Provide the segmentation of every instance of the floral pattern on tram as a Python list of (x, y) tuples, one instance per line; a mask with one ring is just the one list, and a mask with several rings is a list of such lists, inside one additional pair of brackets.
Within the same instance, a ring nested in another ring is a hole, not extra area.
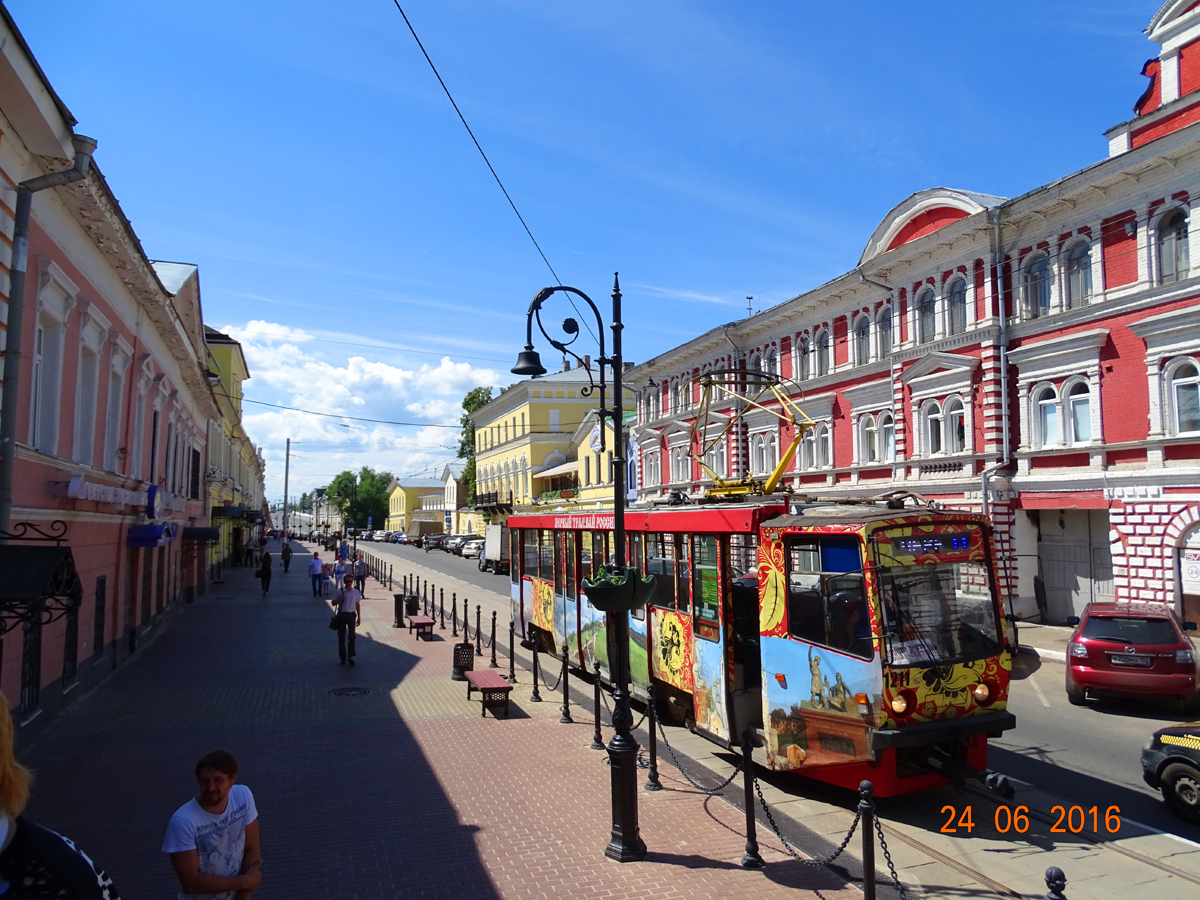
[(532, 623), (538, 628), (557, 637), (557, 632), (561, 632), (561, 626), (556, 633), (554, 612), (555, 602), (554, 585), (550, 582), (535, 578), (531, 578), (532, 608)]
[[(784, 770), (874, 759), (870, 735), (883, 700), (882, 674), (878, 658), (871, 660), (858, 659), (830, 649), (786, 638), (764, 637), (762, 641), (762, 659), (764, 674), (764, 719), (770, 768)], [(869, 701), (867, 714), (859, 714), (856, 694), (865, 694)]]
[[(884, 699), (885, 727), (900, 727), (926, 721), (959, 718), (977, 713), (1005, 709), (1012, 664), (1011, 655), (1006, 651), (997, 656), (962, 663), (924, 668), (889, 668), (885, 681)], [(905, 692), (915, 697), (915, 710), (901, 719), (891, 713), (891, 702)], [(977, 703), (971, 691), (980, 682), (988, 684), (994, 694), (986, 707)]]
[(651, 634), (650, 649), (652, 673), (656, 678), (688, 694), (694, 691), (693, 653), (694, 641), (690, 617), (652, 607), (650, 617), (650, 630)]

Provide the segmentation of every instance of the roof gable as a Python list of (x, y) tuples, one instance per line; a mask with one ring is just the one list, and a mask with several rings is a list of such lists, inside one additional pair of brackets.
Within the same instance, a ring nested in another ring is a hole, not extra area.
[(933, 232), (953, 222), (1005, 202), (1005, 197), (938, 187), (914, 193), (892, 209), (883, 219), (872, 234), (859, 261), (860, 266), (873, 258)]

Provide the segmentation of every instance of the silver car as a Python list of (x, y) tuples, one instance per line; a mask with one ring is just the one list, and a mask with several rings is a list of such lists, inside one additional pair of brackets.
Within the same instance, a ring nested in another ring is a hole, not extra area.
[(482, 552), (485, 543), (483, 539), (474, 539), (464, 543), (461, 552), (461, 556), (465, 558), (479, 558)]

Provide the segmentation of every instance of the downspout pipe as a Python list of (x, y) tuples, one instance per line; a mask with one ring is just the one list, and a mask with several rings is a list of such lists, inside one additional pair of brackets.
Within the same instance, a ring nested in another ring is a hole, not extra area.
[(1010, 452), (1010, 420), (1007, 353), (1007, 317), (1004, 305), (1005, 284), (1003, 266), (1004, 259), (1002, 246), (1001, 225), (1001, 206), (991, 209), (994, 234), (993, 263), (995, 268), (997, 289), (996, 297), (999, 320), (1000, 348), (999, 375), (1001, 383), (1002, 443), (1001, 459), (993, 465), (986, 467), (981, 474), (982, 513), (986, 516), (990, 514), (989, 480), (991, 475), (1009, 464)]
[(13, 238), (6, 340), (4, 355), (0, 418), (0, 537), (11, 530), (20, 370), (22, 363), (24, 298), (28, 256), (28, 243), (33, 193), (86, 179), (90, 170), (97, 140), (82, 135), (76, 135), (71, 139), (76, 153), (72, 168), (28, 179), (18, 185)]

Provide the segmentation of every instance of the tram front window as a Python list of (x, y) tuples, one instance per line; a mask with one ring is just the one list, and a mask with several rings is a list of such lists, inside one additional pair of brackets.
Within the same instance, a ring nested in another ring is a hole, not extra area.
[(877, 544), (880, 549), (880, 590), (884, 615), (888, 660), (895, 665), (914, 665), (935, 661), (970, 660), (995, 655), (1000, 651), (1000, 637), (991, 579), (986, 558), (966, 559), (968, 555), (983, 557), (982, 536), (977, 526), (967, 526), (961, 533), (920, 537), (923, 546), (912, 546), (916, 539), (901, 533)]
[(787, 617), (789, 633), (794, 638), (829, 647), (868, 659), (872, 656), (870, 622), (861, 569), (861, 547), (857, 538), (829, 537), (805, 539), (789, 543), (787, 547)]

